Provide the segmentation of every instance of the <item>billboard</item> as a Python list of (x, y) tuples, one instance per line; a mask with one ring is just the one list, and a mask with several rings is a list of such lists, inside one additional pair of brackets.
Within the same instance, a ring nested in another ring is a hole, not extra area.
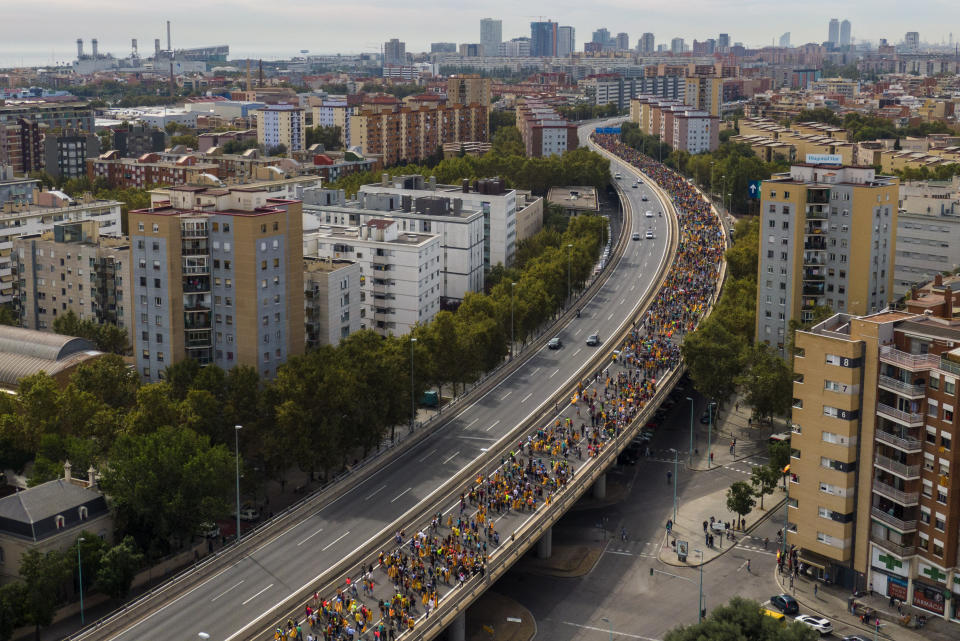
[(842, 164), (842, 156), (835, 154), (806, 154), (806, 164), (817, 164), (840, 165)]

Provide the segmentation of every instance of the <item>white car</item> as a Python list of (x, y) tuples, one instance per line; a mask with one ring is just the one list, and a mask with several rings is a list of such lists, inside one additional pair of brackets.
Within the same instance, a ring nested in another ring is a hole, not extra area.
[(828, 619), (812, 615), (805, 614), (801, 615), (798, 615), (793, 619), (818, 631), (822, 635), (833, 633), (833, 628), (831, 623)]
[(645, 235), (645, 238), (648, 239), (653, 239), (655, 238), (654, 233), (655, 232), (651, 231), (648, 230)]
[(646, 194), (643, 194), (641, 198), (641, 200), (645, 202), (648, 201), (648, 198)]
[(654, 215), (652, 211), (648, 210), (645, 213), (645, 217), (650, 218), (654, 217)]
[(637, 241), (637, 240), (641, 240), (641, 236), (639, 232), (633, 232), (632, 236), (632, 240)]
[(615, 175), (615, 179), (619, 180), (623, 177), (622, 176), (618, 171)]

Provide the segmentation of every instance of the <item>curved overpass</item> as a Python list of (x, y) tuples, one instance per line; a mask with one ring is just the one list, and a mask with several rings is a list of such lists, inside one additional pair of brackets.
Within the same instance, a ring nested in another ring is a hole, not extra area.
[[(275, 615), (317, 587), (337, 585), (368, 551), (387, 545), (395, 529), (419, 522), (421, 516), (447, 507), (448, 495), (477, 470), (486, 467), (501, 449), (552, 413), (557, 390), (566, 390), (578, 380), (585, 368), (599, 362), (614, 346), (611, 339), (599, 350), (582, 345), (585, 336), (596, 331), (603, 338), (618, 336), (638, 313), (642, 301), (664, 272), (675, 236), (668, 227), (673, 217), (643, 219), (642, 192), (655, 199), (657, 194), (645, 188), (625, 190), (625, 222), (621, 238), (653, 226), (656, 241), (626, 242), (622, 257), (608, 268), (610, 276), (590, 300), (582, 301), (582, 316), (571, 320), (559, 333), (567, 347), (553, 352), (540, 345), (536, 352), (472, 404), (459, 409), (443, 427), (339, 494), (338, 498), (275, 534), (253, 550), (155, 607), (138, 611), (132, 609), (79, 636), (92, 639), (140, 640), (194, 638), (201, 630), (215, 639), (261, 638), (264, 630), (273, 629)], [(613, 171), (631, 172), (626, 164), (613, 159)]]

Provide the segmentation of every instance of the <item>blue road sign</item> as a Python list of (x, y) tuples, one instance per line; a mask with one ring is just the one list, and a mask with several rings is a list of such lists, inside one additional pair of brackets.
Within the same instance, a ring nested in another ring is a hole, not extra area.
[(618, 135), (622, 132), (620, 127), (597, 127), (595, 131), (598, 134), (613, 134)]
[(757, 180), (753, 180), (755, 181), (750, 181), (748, 189), (750, 198), (756, 199), (760, 199), (761, 195), (761, 181)]

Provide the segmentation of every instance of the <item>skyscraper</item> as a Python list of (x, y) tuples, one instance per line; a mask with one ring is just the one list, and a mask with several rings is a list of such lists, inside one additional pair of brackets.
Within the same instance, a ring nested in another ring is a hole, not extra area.
[(557, 55), (558, 23), (551, 21), (545, 21), (541, 22), (531, 22), (530, 56), (535, 57), (554, 57)]
[(500, 44), (502, 41), (502, 21), (495, 19), (485, 18), (480, 21), (480, 43), (483, 49), (482, 55), (487, 56), (495, 56), (499, 55)]
[(625, 51), (629, 50), (629, 35), (625, 32), (619, 32), (616, 37), (616, 49), (619, 51)]
[(919, 45), (920, 41), (918, 32), (907, 32), (905, 36), (904, 43), (905, 47), (910, 50), (915, 51), (919, 49)]
[(839, 39), (839, 46), (843, 47), (851, 45), (851, 22), (845, 18), (840, 24)]
[(683, 54), (685, 46), (683, 38), (676, 37), (671, 40), (671, 52), (674, 54)]
[(829, 21), (828, 36), (827, 42), (831, 45), (836, 46), (839, 42), (839, 33), (840, 29), (839, 20), (834, 18)]
[(644, 55), (654, 53), (656, 49), (654, 33), (646, 32), (641, 37), (638, 43), (638, 49), (640, 54)]
[(571, 26), (559, 26), (558, 31), (557, 57), (568, 57), (576, 50), (575, 35), (575, 28)]
[(719, 33), (717, 41), (717, 50), (721, 53), (729, 53), (730, 43), (730, 39), (729, 34), (725, 33)]
[(784, 32), (779, 39), (779, 46), (782, 48), (790, 48), (790, 40), (791, 32)]
[(383, 64), (386, 66), (403, 66), (406, 62), (405, 43), (394, 38), (384, 44), (383, 55)]

